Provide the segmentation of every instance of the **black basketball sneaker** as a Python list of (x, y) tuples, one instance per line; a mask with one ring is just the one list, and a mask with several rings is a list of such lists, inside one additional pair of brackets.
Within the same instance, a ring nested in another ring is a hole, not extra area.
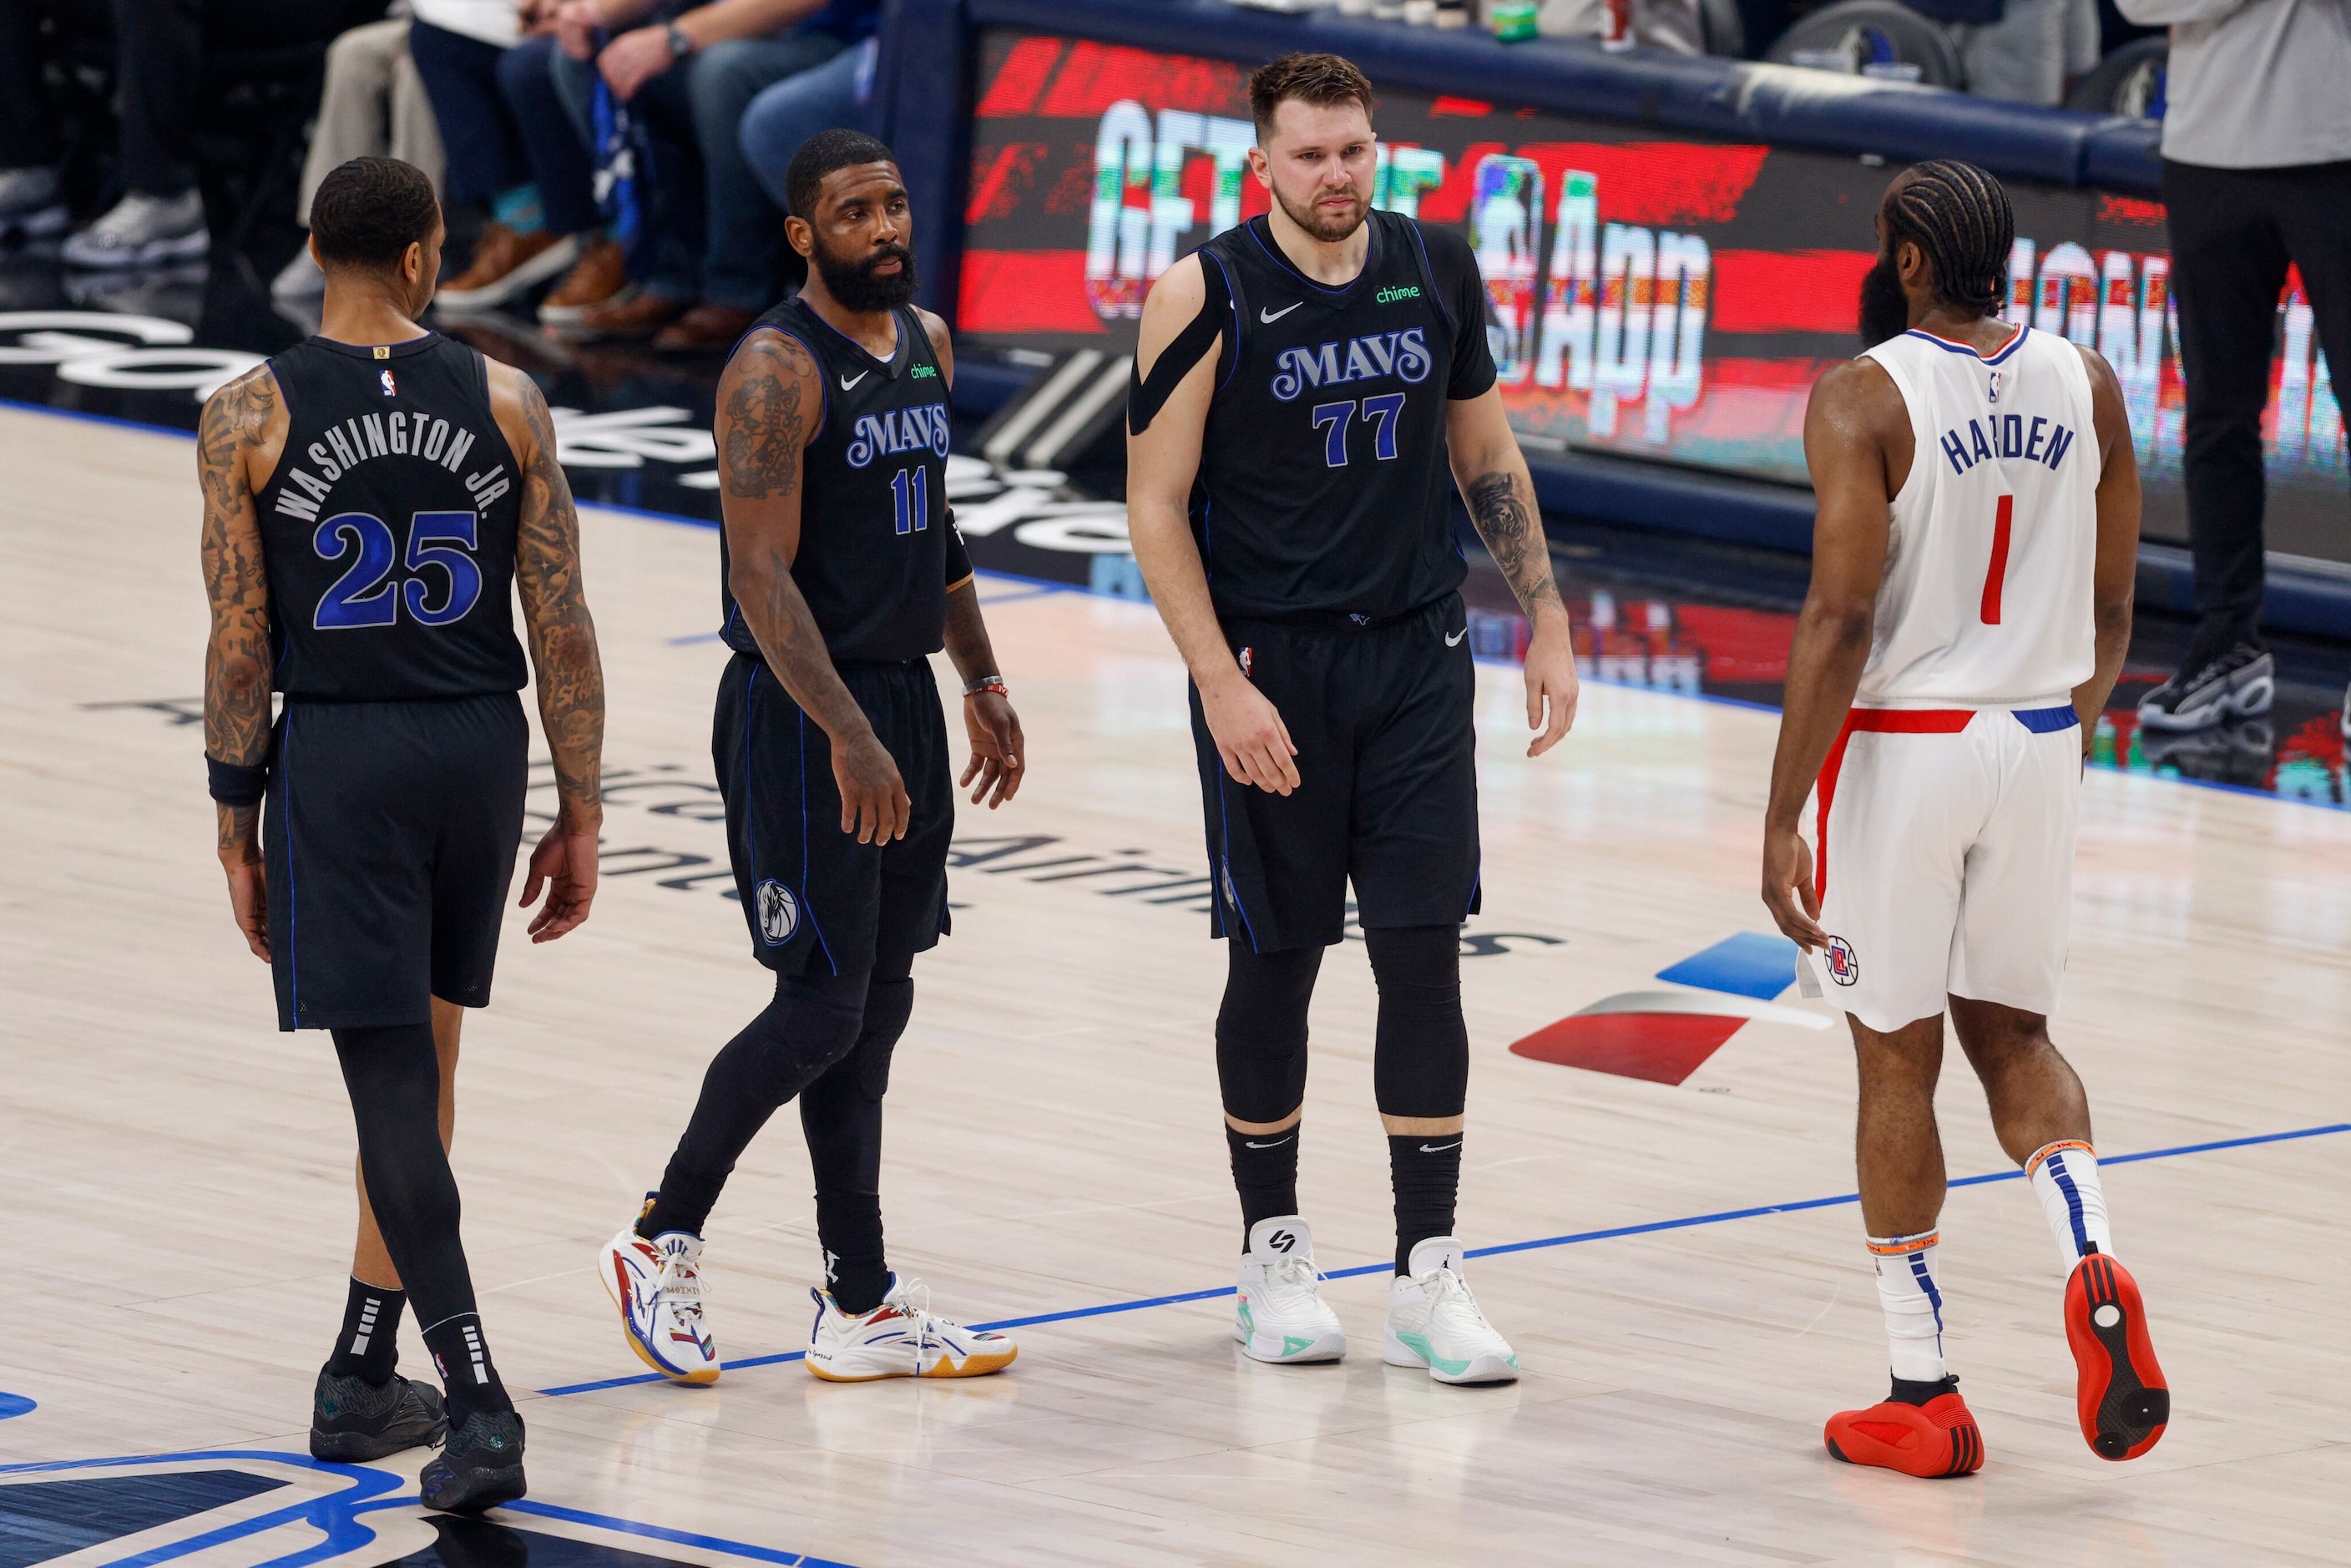
[(420, 1500), (425, 1508), (455, 1513), (475, 1513), (522, 1498), (527, 1490), (523, 1467), (524, 1425), (516, 1412), (476, 1412), (450, 1432), (441, 1453), (426, 1463), (419, 1477)]
[(442, 1394), (424, 1383), (397, 1376), (380, 1385), (357, 1376), (338, 1376), (322, 1370), (316, 1384), (309, 1448), (314, 1458), (322, 1461), (353, 1463), (377, 1460), (414, 1446), (439, 1446), (447, 1431)]
[(2199, 729), (2231, 719), (2253, 717), (2270, 712), (2275, 695), (2275, 663), (2269, 651), (2240, 639), (2216, 653), (2200, 646), (2192, 647), (2179, 674), (2141, 699), (2137, 711), (2142, 728), (2177, 731)]

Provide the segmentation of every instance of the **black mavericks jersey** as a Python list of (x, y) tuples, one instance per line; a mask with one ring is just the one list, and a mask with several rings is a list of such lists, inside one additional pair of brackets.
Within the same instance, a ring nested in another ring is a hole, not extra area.
[(1452, 488), (1445, 430), (1448, 402), (1482, 395), (1497, 378), (1485, 329), (1487, 304), (1473, 253), (1458, 235), (1400, 215), (1373, 211), (1365, 265), (1354, 281), (1335, 289), (1311, 282), (1282, 255), (1262, 215), (1217, 235), (1200, 247), (1210, 307), (1228, 313), (1190, 507), (1191, 521), (1219, 618), (1258, 621), (1384, 621), (1407, 613), (1456, 590), (1467, 571), (1448, 519)]
[[(835, 663), (900, 663), (926, 657), (944, 646), (946, 561), (946, 471), (951, 436), (946, 383), (922, 324), (911, 308), (894, 310), (898, 345), (887, 361), (876, 358), (795, 298), (766, 313), (751, 329), (771, 328), (799, 340), (813, 356), (823, 384), (818, 428), (802, 454), (801, 529), (791, 573)], [(722, 529), (723, 639), (737, 652), (757, 655), (761, 652), (731, 592)]]
[(289, 422), (284, 453), (256, 503), (268, 581), (276, 688), (294, 698), (387, 702), (519, 691), (528, 675), (510, 607), (520, 503), (517, 463), (491, 413), (486, 361), (478, 352), (430, 332), (397, 345), (356, 345), (314, 337), (269, 361)]

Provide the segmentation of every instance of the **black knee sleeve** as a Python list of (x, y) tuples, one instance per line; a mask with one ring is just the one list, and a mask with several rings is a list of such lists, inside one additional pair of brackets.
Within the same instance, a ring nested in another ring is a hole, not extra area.
[(1270, 1123), (1285, 1118), (1301, 1106), (1307, 1078), (1308, 1011), (1323, 950), (1317, 946), (1259, 953), (1230, 941), (1228, 977), (1216, 1027), (1217, 1059), (1223, 1105), (1228, 1115), (1243, 1122)]
[(1448, 1117), (1463, 1113), (1469, 1054), (1460, 998), (1458, 928), (1447, 925), (1367, 930), (1365, 937), (1379, 994), (1374, 1064), (1375, 1098), (1381, 1113), (1393, 1116)]
[(381, 1236), (421, 1325), (475, 1311), (474, 1292), (459, 1239), (459, 1193), (439, 1137), (440, 1067), (430, 1024), (413, 1025), (333, 1030), (332, 1035), (352, 1105), (364, 1181)]
[(869, 976), (865, 970), (837, 977), (779, 977), (775, 998), (764, 1010), (721, 1051), (708, 1068), (696, 1106), (663, 1178), (654, 1206), (638, 1223), (639, 1233), (651, 1237), (674, 1229), (698, 1233), (739, 1155), (778, 1107), (800, 1093), (853, 1050), (859, 1037)]

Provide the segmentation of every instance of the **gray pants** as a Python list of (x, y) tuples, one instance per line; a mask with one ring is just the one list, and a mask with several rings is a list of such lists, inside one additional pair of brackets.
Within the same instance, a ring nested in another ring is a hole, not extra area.
[(307, 227), (311, 201), (328, 172), (354, 157), (388, 155), (419, 167), (440, 193), (446, 161), (433, 109), (407, 48), (409, 21), (401, 17), (359, 26), (340, 35), (329, 47), (324, 92), (298, 197), (298, 221)]

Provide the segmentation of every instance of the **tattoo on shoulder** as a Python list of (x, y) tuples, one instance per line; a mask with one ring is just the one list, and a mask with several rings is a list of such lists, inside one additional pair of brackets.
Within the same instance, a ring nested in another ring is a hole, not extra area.
[(799, 482), (800, 455), (807, 440), (807, 420), (803, 403), (803, 382), (815, 373), (814, 361), (804, 344), (776, 332), (747, 348), (742, 374), (726, 399), (722, 412), (721, 473), (727, 495), (741, 498), (758, 498), (791, 493)]
[(1540, 520), (1514, 474), (1499, 470), (1482, 475), (1469, 485), (1466, 498), (1476, 528), (1525, 609), (1531, 612), (1539, 603), (1561, 601), (1552, 570), (1548, 545)]

